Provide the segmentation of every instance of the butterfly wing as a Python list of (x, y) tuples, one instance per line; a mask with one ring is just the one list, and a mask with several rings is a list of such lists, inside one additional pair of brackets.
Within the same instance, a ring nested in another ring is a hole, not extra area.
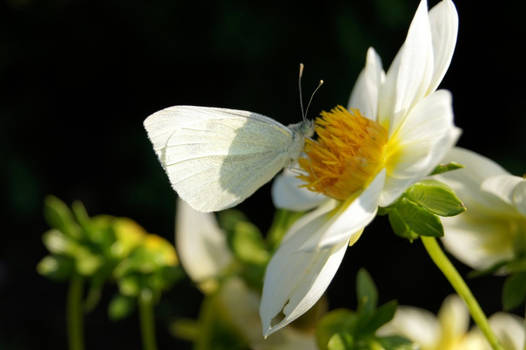
[(291, 160), (291, 153), (296, 153), (298, 142), (303, 142), (302, 137), (297, 137), (290, 129), (267, 117), (251, 112), (217, 108), (186, 106), (176, 106), (166, 110), (156, 117), (155, 127), (145, 121), (148, 134), (175, 191), (196, 210), (206, 212), (222, 210), (236, 205), (245, 199), (267, 182)]

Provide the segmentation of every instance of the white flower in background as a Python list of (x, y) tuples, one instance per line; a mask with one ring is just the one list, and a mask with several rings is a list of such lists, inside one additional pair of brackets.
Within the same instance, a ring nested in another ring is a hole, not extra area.
[[(409, 306), (399, 306), (393, 320), (379, 330), (381, 335), (400, 335), (405, 337), (417, 344), (421, 350), (491, 350), (491, 347), (481, 332), (477, 329), (469, 331), (469, 313), (463, 301), (457, 295), (450, 295), (443, 303), (437, 317), (427, 310)], [(490, 317), (489, 324), (502, 344), (505, 350), (521, 350), (525, 335), (520, 318), (514, 315), (503, 313), (497, 313)]]
[(219, 227), (212, 213), (197, 212), (179, 198), (177, 206), (176, 227), (176, 246), (180, 261), (185, 270), (192, 280), (207, 294), (216, 291), (221, 304), (231, 322), (254, 350), (291, 350), (298, 349), (313, 350), (317, 349), (313, 334), (291, 328), (266, 340), (262, 336), (260, 331), (261, 327), (258, 312), (260, 297), (257, 293), (248, 288), (242, 280), (236, 277), (231, 277), (223, 281), (221, 286), (218, 280), (225, 268), (232, 263), (233, 258), (228, 248), (225, 235)]
[[(385, 75), (380, 59), (371, 47), (367, 53), (366, 66), (359, 76), (350, 98), (348, 110), (338, 107), (329, 112), (324, 112), (316, 121), (317, 140), (307, 140), (304, 150), (306, 156), (298, 161), (304, 172), (297, 180), (288, 171), (276, 180), (273, 190), (275, 206), (294, 210), (317, 209), (306, 215), (291, 227), (267, 268), (260, 312), (265, 336), (275, 332), (306, 312), (322, 295), (339, 267), (347, 247), (358, 239), (365, 226), (372, 221), (379, 206), (387, 206), (394, 202), (408, 187), (430, 173), (457, 139), (459, 131), (454, 127), (451, 96), (447, 90), (436, 90), (450, 63), (456, 42), (458, 19), (456, 10), (451, 0), (443, 0), (428, 12), (427, 3), (422, 0), (412, 21), (405, 42)], [(319, 195), (307, 195), (304, 188), (297, 188), (301, 184)]]
[(461, 261), (475, 269), (485, 269), (501, 261), (513, 258), (515, 251), (526, 251), (526, 179), (510, 174), (496, 163), (487, 158), (473, 152), (459, 148), (453, 148), (445, 157), (445, 161), (455, 161), (465, 166), (463, 168), (436, 176), (439, 181), (443, 181), (450, 186), (464, 203), (467, 208), (466, 212), (454, 217), (442, 218), (443, 225), (446, 233), (443, 239), (446, 249)]
[(231, 263), (233, 258), (228, 247), (226, 240), (226, 236), (219, 227), (213, 214), (204, 214), (193, 209), (183, 200), (178, 199), (177, 205), (176, 222), (176, 234), (175, 236), (176, 248), (181, 263), (184, 269), (190, 277), (199, 287), (205, 293), (213, 292), (219, 284), (217, 280), (223, 270)]

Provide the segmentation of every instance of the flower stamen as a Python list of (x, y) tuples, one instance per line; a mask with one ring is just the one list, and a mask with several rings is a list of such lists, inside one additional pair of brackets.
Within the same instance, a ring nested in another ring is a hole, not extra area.
[(387, 130), (378, 123), (363, 116), (358, 109), (347, 110), (340, 105), (328, 112), (322, 112), (315, 122), (315, 131), (318, 136), (317, 140), (306, 139), (304, 151), (308, 157), (299, 159), (299, 164), (306, 174), (297, 176), (306, 182), (305, 187), (312, 191), (321, 193), (338, 200), (344, 200), (366, 187), (382, 167), (384, 163), (384, 149), (388, 136)]

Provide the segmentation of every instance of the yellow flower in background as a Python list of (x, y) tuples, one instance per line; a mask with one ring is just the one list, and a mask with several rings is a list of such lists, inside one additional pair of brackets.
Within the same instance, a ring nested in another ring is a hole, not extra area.
[(112, 253), (116, 256), (126, 257), (132, 250), (142, 243), (147, 234), (145, 230), (133, 220), (128, 218), (116, 218), (113, 225), (116, 238), (115, 242), (112, 246)]
[(176, 227), (176, 247), (183, 267), (189, 276), (199, 287), (204, 293), (212, 296), (216, 313), (221, 313), (221, 317), (234, 327), (242, 338), (255, 350), (288, 350), (298, 349), (313, 350), (317, 349), (315, 342), (314, 335), (291, 327), (282, 333), (269, 338), (265, 340), (260, 332), (261, 324), (258, 314), (258, 307), (260, 303), (260, 295), (248, 287), (244, 281), (235, 276), (229, 277), (224, 276), (225, 269), (234, 261), (226, 241), (226, 235), (219, 227), (213, 214), (199, 212), (193, 209), (183, 200), (179, 199), (177, 204)]
[[(427, 310), (409, 306), (399, 306), (393, 320), (379, 330), (381, 335), (401, 335), (412, 341), (423, 350), (491, 350), (489, 343), (478, 329), (469, 330), (469, 313), (463, 301), (455, 294), (445, 299), (440, 309), (437, 317)], [(503, 313), (497, 313), (489, 318), (489, 324), (501, 342), (505, 350), (521, 350), (525, 337), (524, 329), (522, 326), (523, 320), (514, 315)]]
[[(454, 127), (451, 94), (447, 91), (437, 89), (450, 63), (456, 42), (458, 19), (456, 9), (450, 0), (443, 0), (428, 12), (427, 2), (422, 0), (410, 26), (406, 39), (386, 74), (377, 53), (371, 47), (367, 54), (366, 64), (353, 89), (347, 109), (339, 106), (328, 112), (323, 112), (315, 123), (316, 140), (307, 140), (304, 148), (305, 156), (298, 161), (303, 173), (296, 179), (289, 170), (275, 180), (272, 199), (277, 207), (298, 210), (318, 208), (297, 221), (289, 231), (267, 267), (260, 313), (263, 325), (263, 334), (268, 335), (282, 328), (307, 311), (323, 294), (342, 261), (347, 246), (356, 242), (365, 228), (375, 217), (378, 207), (390, 205), (410, 186), (430, 173), (456, 141), (460, 131)], [(307, 187), (312, 193), (307, 194), (305, 189), (297, 186)]]
[(449, 185), (466, 205), (467, 211), (455, 217), (441, 218), (445, 231), (443, 242), (447, 250), (461, 261), (475, 269), (486, 269), (499, 262), (512, 259), (519, 252), (526, 252), (526, 182), (524, 178), (512, 175), (490, 159), (468, 150), (460, 148), (453, 148), (446, 156), (444, 161), (455, 161), (461, 163), (465, 168), (438, 175), (437, 179)]

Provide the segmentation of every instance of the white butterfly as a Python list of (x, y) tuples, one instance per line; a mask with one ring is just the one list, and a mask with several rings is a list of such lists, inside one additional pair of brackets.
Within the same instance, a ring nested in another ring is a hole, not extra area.
[(260, 187), (274, 177), (280, 170), (294, 162), (302, 152), (305, 137), (313, 136), (313, 122), (305, 119), (301, 122), (287, 127), (272, 119), (262, 115), (246, 111), (218, 108), (191, 106), (173, 106), (150, 115), (144, 122), (148, 136), (173, 188), (181, 198), (196, 210), (203, 212), (219, 211), (236, 205), (251, 195)]

